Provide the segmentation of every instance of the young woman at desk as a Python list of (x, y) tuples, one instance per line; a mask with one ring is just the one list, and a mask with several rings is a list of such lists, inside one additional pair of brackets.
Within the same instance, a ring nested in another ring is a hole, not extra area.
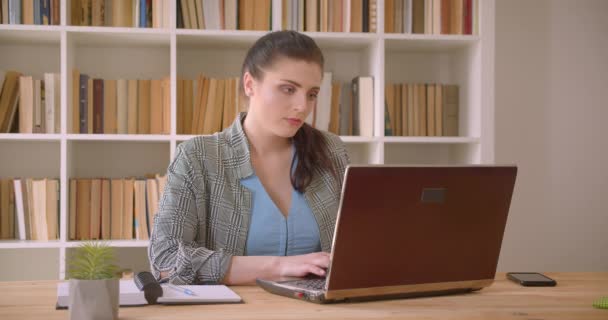
[(321, 50), (310, 37), (293, 31), (279, 31), (262, 36), (249, 50), (242, 66), (240, 93), (248, 99), (248, 112), (240, 114), (229, 128), (210, 136), (200, 136), (178, 145), (174, 159), (167, 169), (168, 180), (156, 215), (148, 253), (152, 271), (156, 278), (178, 284), (214, 282), (229, 284), (252, 284), (256, 278), (275, 279), (291, 276), (299, 277), (311, 274), (323, 276), (327, 267), (345, 168), (349, 161), (346, 148), (338, 136), (314, 129), (303, 121), (315, 108), (322, 78), (324, 61)]

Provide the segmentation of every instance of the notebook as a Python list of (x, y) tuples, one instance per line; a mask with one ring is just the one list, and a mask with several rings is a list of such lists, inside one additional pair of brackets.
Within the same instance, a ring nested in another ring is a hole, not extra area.
[(408, 166), (374, 165), (347, 167), (337, 216), (327, 277), (279, 281), (257, 279), (257, 284), (271, 293), (317, 303), (382, 299), (472, 292), (491, 285), (494, 279), (517, 172), (516, 166)]
[[(241, 297), (225, 285), (186, 285), (174, 286), (180, 289), (187, 289), (194, 293), (194, 295), (190, 295), (175, 289), (166, 284), (162, 284), (163, 295), (157, 299), (157, 303), (162, 304), (204, 304), (227, 303), (238, 303), (242, 302)], [(120, 280), (120, 292), (119, 303), (121, 307), (134, 306), (143, 306), (148, 304), (144, 296), (144, 292), (138, 289), (133, 280)], [(69, 295), (69, 282), (65, 281), (58, 284), (57, 289), (57, 300), (56, 309), (65, 309), (68, 307)]]

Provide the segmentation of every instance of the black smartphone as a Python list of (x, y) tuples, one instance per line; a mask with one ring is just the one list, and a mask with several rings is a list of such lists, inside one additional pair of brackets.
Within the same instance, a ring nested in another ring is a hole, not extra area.
[(507, 272), (507, 278), (523, 286), (556, 286), (556, 281), (540, 273), (532, 272)]

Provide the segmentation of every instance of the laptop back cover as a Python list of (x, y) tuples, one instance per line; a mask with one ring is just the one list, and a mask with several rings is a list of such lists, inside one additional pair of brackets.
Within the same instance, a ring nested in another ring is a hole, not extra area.
[[(419, 167), (401, 166), (350, 166), (347, 170), (332, 252), (332, 264), (327, 286), (327, 298), (337, 298), (341, 296), (396, 293), (401, 290), (372, 291), (363, 288), (392, 287), (409, 287), (409, 291), (436, 289), (441, 290), (469, 285), (469, 281), (488, 279), (482, 286), (489, 285), (494, 278), (515, 181), (517, 168), (513, 166), (423, 166)], [(432, 285), (416, 289), (419, 284)], [(447, 286), (432, 286), (443, 283)]]

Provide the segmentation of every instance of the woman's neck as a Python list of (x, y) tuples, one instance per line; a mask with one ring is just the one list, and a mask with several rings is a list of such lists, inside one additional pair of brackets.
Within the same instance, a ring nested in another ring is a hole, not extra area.
[(251, 150), (249, 151), (259, 156), (274, 154), (282, 152), (291, 147), (291, 139), (277, 136), (263, 129), (258, 123), (253, 115), (249, 115), (244, 119), (243, 128), (249, 142)]

